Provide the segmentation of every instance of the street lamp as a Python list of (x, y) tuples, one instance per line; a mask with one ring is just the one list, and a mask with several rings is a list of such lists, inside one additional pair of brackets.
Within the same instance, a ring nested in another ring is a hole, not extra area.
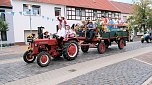
[(29, 14), (30, 20), (30, 32), (32, 35), (32, 31), (31, 20), (32, 20), (31, 17), (32, 5), (30, 4), (27, 5), (29, 10), (30, 16)]

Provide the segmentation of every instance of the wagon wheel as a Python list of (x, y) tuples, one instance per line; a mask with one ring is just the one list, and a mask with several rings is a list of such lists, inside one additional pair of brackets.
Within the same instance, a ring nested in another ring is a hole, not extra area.
[(33, 53), (30, 51), (26, 51), (23, 56), (23, 60), (27, 63), (33, 63), (35, 61), (36, 57), (37, 56), (32, 56), (31, 54)]
[(118, 42), (118, 46), (120, 50), (124, 48), (125, 44), (124, 40), (122, 39), (121, 38)]
[[(85, 45), (87, 46), (81, 46), (82, 53), (83, 52), (85, 53), (88, 52), (89, 48), (89, 45)], [(84, 42), (83, 42), (82, 44), (88, 44)]]
[(149, 43), (151, 43), (149, 42), (151, 41), (149, 37), (147, 40), (146, 38), (146, 42)]
[(104, 45), (106, 46), (104, 47), (109, 48), (109, 45), (107, 44)]
[(144, 43), (144, 39), (141, 39), (141, 43)]
[(40, 52), (37, 57), (37, 64), (42, 67), (44, 67), (48, 66), (51, 60), (50, 55), (49, 53), (45, 52)]
[(67, 41), (69, 42), (65, 42), (64, 45), (63, 53), (63, 57), (69, 61), (74, 60), (77, 56), (79, 51), (78, 47), (78, 43), (75, 41)]
[(106, 49), (105, 44), (104, 42), (100, 42), (98, 45), (97, 49), (100, 54), (103, 54), (104, 53)]

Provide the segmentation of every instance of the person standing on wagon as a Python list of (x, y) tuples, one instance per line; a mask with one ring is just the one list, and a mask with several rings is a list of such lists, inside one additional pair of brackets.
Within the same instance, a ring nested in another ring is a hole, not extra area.
[(66, 19), (63, 17), (60, 16), (56, 18), (58, 19), (60, 25), (62, 25), (62, 28), (66, 28), (65, 27), (67, 23)]

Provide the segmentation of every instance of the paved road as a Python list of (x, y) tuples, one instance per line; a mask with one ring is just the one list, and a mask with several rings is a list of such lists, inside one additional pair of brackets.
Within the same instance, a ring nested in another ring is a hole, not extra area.
[(77, 77), (67, 81), (59, 84), (60, 85), (140, 85), (144, 83), (148, 78), (152, 76), (152, 66), (138, 61), (133, 59), (128, 59), (128, 60), (105, 67), (88, 73)]
[[(9, 63), (0, 64), (0, 85), (1, 83), (4, 84), (10, 82), (27, 77), (35, 75), (46, 72), (56, 69), (60, 68), (74, 64), (84, 62), (90, 60), (96, 59), (102, 57), (104, 57), (115, 54), (133, 50), (141, 48), (147, 47), (152, 45), (152, 43), (147, 44), (147, 43), (142, 44), (139, 42), (135, 42), (137, 43), (131, 43), (126, 46), (125, 49), (121, 50), (119, 50), (117, 46), (113, 46), (106, 50), (106, 53), (101, 55), (97, 53), (97, 50), (95, 49), (91, 49), (90, 48), (89, 53), (84, 53), (80, 52), (78, 58), (76, 60), (72, 61), (67, 61), (63, 59), (56, 61), (52, 61), (52, 62), (48, 67), (44, 68), (39, 67), (36, 63), (36, 62), (33, 64), (27, 64), (21, 59), (20, 61)], [(3, 61), (13, 59), (20, 59), (22, 54), (24, 53), (19, 53), (21, 54), (14, 55), (0, 56), (0, 61)]]

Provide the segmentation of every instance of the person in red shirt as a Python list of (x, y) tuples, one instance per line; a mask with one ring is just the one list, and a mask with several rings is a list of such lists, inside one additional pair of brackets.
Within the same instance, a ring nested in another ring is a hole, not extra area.
[(60, 16), (56, 19), (58, 19), (60, 26), (61, 24), (64, 29), (67, 23), (66, 19), (63, 17)]

